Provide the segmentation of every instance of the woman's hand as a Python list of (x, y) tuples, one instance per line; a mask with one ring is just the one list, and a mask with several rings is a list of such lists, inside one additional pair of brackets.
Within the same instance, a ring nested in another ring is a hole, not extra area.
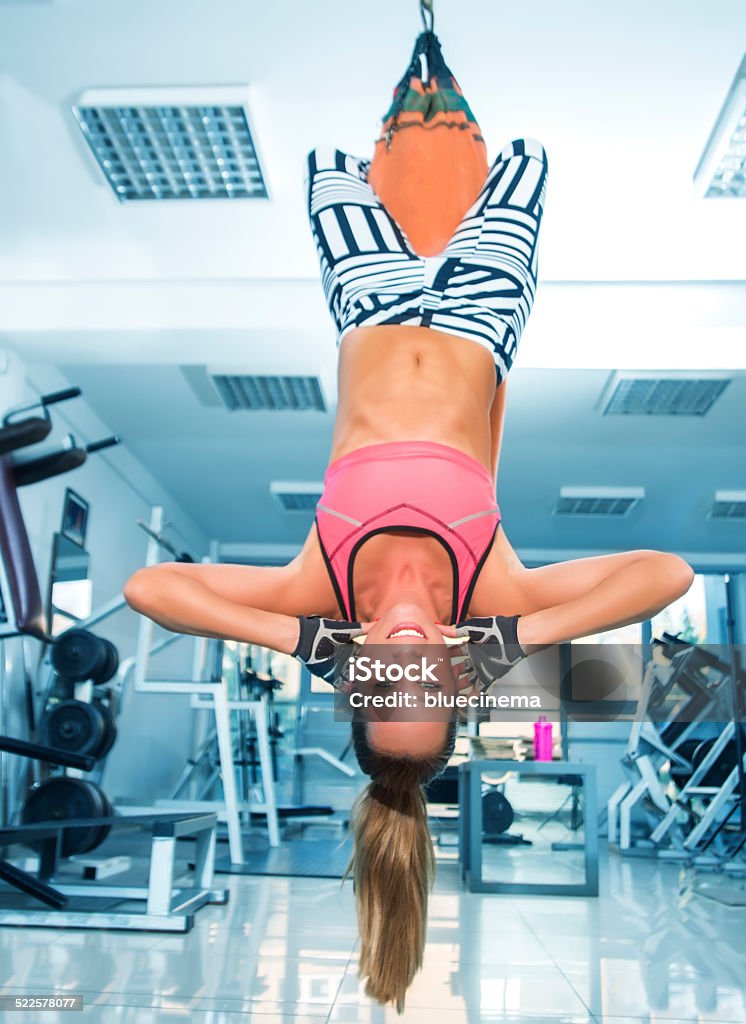
[(519, 642), (517, 632), (517, 624), (520, 614), (508, 617), (502, 616), (469, 618), (453, 626), (439, 625), (440, 631), (445, 635), (453, 638), (464, 637), (468, 642), (454, 651), (451, 658), (459, 689), (474, 685), (483, 691), (508, 672), (510, 668), (526, 655)]
[(316, 616), (297, 616), (299, 624), (299, 638), (295, 649), (292, 653), (308, 667), (309, 671), (337, 688), (342, 688), (334, 679), (335, 663), (335, 654), (339, 649), (352, 643), (353, 639), (365, 634), (367, 624), (329, 619)]

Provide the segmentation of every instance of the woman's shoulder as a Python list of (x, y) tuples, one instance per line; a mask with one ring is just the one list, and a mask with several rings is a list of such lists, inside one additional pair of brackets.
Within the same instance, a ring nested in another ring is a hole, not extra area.
[(320, 543), (317, 526), (314, 521), (301, 549), (287, 568), (292, 568), (295, 588), (294, 599), (297, 610), (296, 614), (317, 615), (339, 619), (344, 617), (338, 602)]

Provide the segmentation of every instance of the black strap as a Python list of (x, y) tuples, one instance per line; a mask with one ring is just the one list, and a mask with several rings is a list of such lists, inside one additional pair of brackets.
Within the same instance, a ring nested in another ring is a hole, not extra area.
[[(418, 77), (425, 85), (432, 76), (442, 80), (453, 76), (443, 57), (440, 41), (430, 27), (421, 33), (417, 38), (410, 63), (404, 75), (395, 89), (392, 110), (393, 124), (396, 124), (404, 103), (411, 78)], [(422, 65), (419, 58), (424, 55), (426, 59), (428, 79), (423, 79), (422, 74)]]

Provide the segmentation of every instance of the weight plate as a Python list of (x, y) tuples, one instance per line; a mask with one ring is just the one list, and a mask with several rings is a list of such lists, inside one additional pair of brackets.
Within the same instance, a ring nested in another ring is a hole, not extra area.
[(99, 757), (106, 738), (106, 723), (100, 702), (91, 703), (75, 700), (66, 700), (50, 707), (42, 719), (40, 734), (42, 744), (62, 750)]
[(497, 790), (489, 790), (482, 795), (482, 825), (483, 833), (487, 835), (494, 835), (506, 832), (512, 825), (514, 818), (513, 807), (505, 796)]
[(114, 676), (118, 669), (119, 665), (119, 658), (117, 649), (111, 641), (100, 637), (99, 639), (106, 649), (106, 656), (101, 671), (93, 677), (94, 684), (99, 685), (106, 683)]
[[(80, 853), (89, 852), (102, 844), (108, 836), (111, 830), (111, 825), (101, 825), (88, 840), (88, 844), (86, 849), (77, 851)], [(102, 806), (101, 818), (112, 817), (114, 813), (113, 807), (103, 790), (98, 790)]]
[[(102, 818), (111, 816), (113, 809), (104, 792), (92, 782), (74, 777), (56, 776), (33, 786), (28, 795), (23, 808), (21, 820), (24, 825), (50, 821), (62, 821), (78, 818)], [(61, 848), (61, 857), (66, 857), (91, 851), (101, 844), (109, 834), (111, 826), (102, 825), (68, 829), (64, 832)], [(28, 844), (33, 848), (39, 844)]]
[(117, 731), (113, 715), (108, 707), (98, 700), (94, 700), (94, 705), (98, 708), (104, 723), (104, 735), (101, 746), (95, 756), (99, 759), (105, 757), (111, 749), (117, 737)]
[(54, 668), (61, 676), (73, 681), (81, 681), (101, 677), (110, 654), (104, 641), (87, 630), (71, 629), (63, 633), (54, 643), (51, 654), (51, 661)]

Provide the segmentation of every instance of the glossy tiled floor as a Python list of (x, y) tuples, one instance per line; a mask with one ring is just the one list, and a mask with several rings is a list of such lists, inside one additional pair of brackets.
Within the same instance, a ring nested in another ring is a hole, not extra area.
[[(191, 933), (179, 936), (145, 933), (0, 929), (0, 986), (5, 994), (54, 990), (83, 993), (87, 1004), (83, 1014), (36, 1013), (34, 1022), (98, 1021), (143, 1024), (167, 1020), (222, 1024), (295, 1024), (403, 1022), (407, 1024), (555, 1021), (621, 1024), (688, 1021), (746, 1022), (746, 908), (726, 906), (695, 893), (677, 866), (609, 858), (602, 861), (602, 890), (599, 899), (483, 896), (462, 892), (455, 862), (442, 864), (432, 900), (425, 966), (411, 987), (404, 1017), (371, 1004), (361, 993), (356, 971), (357, 947), (351, 884), (308, 878), (219, 876), (231, 891), (230, 905), (201, 910)], [(8, 1013), (3, 1019), (18, 1021), (20, 1016)], [(725, 882), (734, 890), (744, 883)]]

